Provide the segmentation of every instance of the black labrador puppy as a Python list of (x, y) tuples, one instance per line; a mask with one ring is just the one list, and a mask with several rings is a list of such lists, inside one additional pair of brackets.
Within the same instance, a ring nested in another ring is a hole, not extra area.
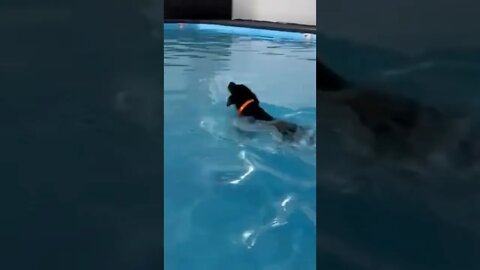
[(417, 123), (422, 112), (429, 111), (441, 115), (435, 108), (424, 106), (413, 100), (405, 98), (399, 95), (394, 96), (369, 88), (356, 85), (344, 79), (323, 64), (317, 60), (317, 96), (321, 99), (329, 100), (350, 107), (357, 115), (362, 123), (374, 133), (379, 134), (391, 132), (396, 129), (412, 130)]
[(473, 145), (468, 130), (464, 129), (460, 120), (435, 108), (397, 94), (391, 94), (363, 85), (358, 85), (341, 77), (317, 59), (316, 73), (317, 79), (317, 103), (325, 102), (349, 108), (365, 128), (371, 132), (373, 140), (371, 148), (375, 154), (386, 154), (409, 159), (413, 157), (427, 157), (439, 147), (446, 144), (452, 144), (451, 140), (456, 137), (458, 150), (464, 149), (466, 145)]
[(240, 117), (248, 117), (253, 121), (260, 122), (274, 128), (280, 134), (283, 141), (293, 142), (301, 138), (305, 135), (306, 129), (296, 124), (282, 120), (276, 119), (265, 111), (260, 105), (260, 102), (255, 94), (246, 86), (242, 84), (237, 84), (233, 82), (229, 82), (228, 88), (230, 95), (227, 101), (227, 107), (233, 105), (235, 106)]

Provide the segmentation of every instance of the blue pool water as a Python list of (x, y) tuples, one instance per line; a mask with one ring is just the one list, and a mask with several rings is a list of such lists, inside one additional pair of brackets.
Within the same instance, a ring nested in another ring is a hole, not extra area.
[(250, 30), (242, 28), (214, 27), (210, 25), (186, 25), (166, 24), (164, 28), (165, 104), (164, 110), (165, 152), (165, 268), (171, 270), (222, 269), (242, 270), (249, 269), (315, 269), (316, 235), (315, 189), (316, 185), (315, 146), (287, 145), (278, 144), (268, 136), (257, 135), (251, 136), (238, 134), (233, 126), (236, 118), (233, 108), (226, 107), (227, 85), (230, 81), (247, 84), (257, 95), (265, 109), (275, 116), (302, 124), (314, 130), (316, 124), (315, 103), (315, 69), (316, 47), (314, 36), (305, 37), (301, 34)]

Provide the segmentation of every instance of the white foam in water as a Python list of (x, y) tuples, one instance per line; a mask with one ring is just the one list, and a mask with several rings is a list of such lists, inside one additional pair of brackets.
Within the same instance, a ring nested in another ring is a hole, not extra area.
[(260, 236), (268, 231), (287, 224), (289, 215), (298, 207), (295, 201), (294, 195), (288, 194), (278, 202), (274, 204), (276, 209), (276, 213), (274, 217), (267, 223), (262, 225), (257, 226), (255, 229), (251, 229), (247, 230), (242, 233), (242, 238), (244, 245), (248, 248), (252, 248), (258, 240)]
[(226, 101), (229, 94), (227, 90), (227, 85), (228, 87), (229, 82), (235, 81), (234, 77), (230, 75), (227, 75), (219, 76), (218, 75), (216, 76), (210, 80), (209, 95), (210, 99), (212, 100), (213, 104), (221, 103), (226, 104)]

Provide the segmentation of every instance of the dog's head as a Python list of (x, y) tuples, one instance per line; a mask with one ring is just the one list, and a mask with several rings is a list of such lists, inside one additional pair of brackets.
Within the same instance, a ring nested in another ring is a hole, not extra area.
[(235, 105), (238, 110), (243, 104), (252, 99), (254, 103), (258, 104), (260, 103), (256, 96), (249, 88), (242, 84), (235, 84), (234, 82), (230, 82), (228, 86), (228, 91), (229, 89), (230, 95), (227, 101), (227, 107), (231, 105)]

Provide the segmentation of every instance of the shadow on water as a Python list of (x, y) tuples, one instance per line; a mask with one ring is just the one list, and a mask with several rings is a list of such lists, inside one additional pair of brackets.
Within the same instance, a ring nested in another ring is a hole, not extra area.
[[(328, 159), (332, 153), (319, 151), (318, 157), (320, 168), (341, 167), (342, 175), (337, 182), (327, 180), (331, 175), (319, 169), (319, 190), (317, 194), (319, 267), (327, 269), (463, 269), (480, 269), (480, 210), (479, 203), (480, 186), (474, 178), (468, 183), (460, 179), (461, 171), (456, 171), (447, 176), (433, 173), (428, 179), (409, 175), (398, 175), (391, 169), (384, 169), (383, 173), (371, 168), (358, 168), (343, 158), (341, 165), (333, 164), (334, 159)], [(343, 39), (335, 39), (324, 34), (317, 37), (319, 59), (344, 76), (355, 81), (374, 84), (394, 93), (398, 93), (441, 108), (457, 110), (477, 123), (479, 119), (477, 87), (480, 83), (480, 49), (451, 48), (420, 53), (416, 55), (407, 55), (401, 52), (362, 44)], [(368, 174), (363, 174), (365, 170), (370, 170)], [(372, 164), (378, 168), (383, 165)]]
[[(0, 3), (0, 87), (2, 91), (0, 99), (2, 130), (0, 134), (1, 152), (0, 156), (2, 185), (1, 206), (2, 217), (0, 237), (4, 246), (1, 269), (134, 269), (159, 268), (162, 264), (162, 197), (158, 195), (162, 188), (162, 130), (153, 128), (148, 130), (138, 126), (118, 106), (118, 96), (123, 87), (136, 90), (148, 86), (150, 95), (161, 105), (162, 81), (158, 78), (163, 70), (162, 41), (152, 35), (152, 25), (145, 14), (150, 8), (134, 0), (106, 1), (57, 1), (9, 1)], [(157, 114), (152, 121), (162, 122), (161, 114)]]

